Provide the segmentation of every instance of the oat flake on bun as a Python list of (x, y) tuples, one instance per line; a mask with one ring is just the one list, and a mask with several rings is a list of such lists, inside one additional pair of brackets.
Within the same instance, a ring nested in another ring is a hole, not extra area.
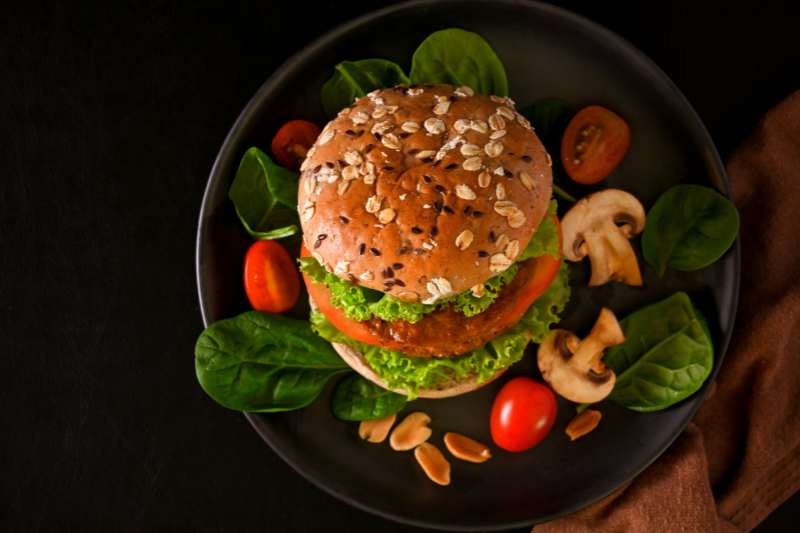
[(344, 280), (391, 294), (405, 301), (429, 303), (468, 290), (508, 268), (527, 245), (546, 212), (552, 191), (551, 160), (526, 119), (516, 112), (511, 99), (479, 95), (468, 88), (439, 84), (403, 86), (374, 92), (356, 101), (325, 127), (300, 170), (299, 210), (307, 247), (321, 264)]

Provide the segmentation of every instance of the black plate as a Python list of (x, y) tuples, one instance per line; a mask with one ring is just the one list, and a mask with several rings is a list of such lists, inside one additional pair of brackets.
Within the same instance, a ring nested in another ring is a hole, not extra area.
[[(609, 185), (631, 191), (648, 208), (672, 185), (689, 182), (714, 186), (730, 198), (731, 192), (720, 159), (704, 127), (682, 94), (649, 59), (615, 34), (575, 14), (547, 5), (516, 0), (412, 2), (369, 14), (328, 33), (288, 60), (261, 88), (241, 114), (222, 147), (210, 177), (202, 206), (197, 247), (197, 271), (202, 313), (206, 324), (249, 310), (241, 282), (243, 258), (250, 241), (225, 196), (242, 154), (253, 145), (268, 151), (272, 136), (283, 123), (300, 117), (321, 125), (326, 122), (320, 105), (320, 88), (339, 61), (376, 57), (394, 60), (408, 72), (412, 53), (429, 33), (455, 26), (479, 33), (492, 45), (507, 69), (511, 96), (519, 109), (543, 97), (559, 97), (580, 107), (596, 103), (614, 110), (630, 124), (633, 142), (625, 159), (609, 178)], [(425, 477), (411, 453), (393, 452), (387, 444), (366, 444), (357, 437), (357, 424), (335, 420), (328, 406), (334, 379), (311, 406), (294, 412), (247, 415), (254, 427), (281, 457), (318, 487), (360, 508), (394, 520), (420, 526), (463, 531), (507, 529), (550, 520), (578, 510), (611, 493), (638, 474), (667, 448), (696, 412), (717, 373), (732, 332), (739, 285), (739, 242), (718, 262), (700, 271), (685, 273), (669, 270), (663, 280), (641, 258), (638, 238), (633, 241), (640, 258), (645, 284), (639, 289), (613, 282), (590, 290), (586, 285), (589, 274), (587, 262), (574, 265), (572, 275), (573, 295), (561, 325), (584, 334), (605, 305), (622, 317), (640, 306), (684, 289), (708, 318), (717, 355), (714, 371), (700, 392), (670, 409), (644, 415), (606, 402), (600, 405), (604, 420), (591, 435), (571, 443), (563, 430), (575, 412), (571, 403), (561, 400), (554, 429), (543, 442), (525, 453), (508, 453), (493, 446), (494, 458), (481, 466), (452, 459), (452, 484), (440, 488)], [(488, 422), (493, 398), (502, 385), (516, 375), (538, 375), (532, 346), (528, 355), (500, 380), (468, 395), (446, 400), (420, 400), (410, 403), (402, 414), (421, 409), (433, 418), (431, 442), (443, 449), (442, 436), (451, 429), (492, 445)], [(293, 313), (304, 318), (308, 310), (300, 306)]]

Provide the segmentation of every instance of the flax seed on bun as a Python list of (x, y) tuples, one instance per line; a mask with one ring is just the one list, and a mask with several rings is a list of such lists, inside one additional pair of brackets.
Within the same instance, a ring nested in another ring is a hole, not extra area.
[(307, 247), (320, 262), (343, 279), (410, 301), (432, 302), (477, 286), (510, 266), (527, 245), (546, 212), (551, 193), (552, 179), (549, 156), (526, 120), (515, 111), (511, 99), (478, 95), (468, 88), (440, 85), (402, 86), (373, 93), (357, 101), (326, 126), (301, 168), (299, 210)]

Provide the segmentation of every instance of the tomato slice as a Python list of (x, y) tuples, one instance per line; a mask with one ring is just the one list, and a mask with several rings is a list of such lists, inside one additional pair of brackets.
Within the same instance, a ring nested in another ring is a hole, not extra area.
[(496, 444), (507, 451), (518, 452), (526, 450), (537, 444), (548, 434), (554, 423), (557, 413), (557, 402), (555, 394), (550, 387), (526, 377), (518, 377), (505, 384), (495, 399), (491, 413), (490, 426), (493, 439)]
[(611, 111), (599, 106), (590, 106), (579, 111), (566, 128), (561, 145), (561, 161), (568, 175), (575, 181), (582, 184), (594, 184), (606, 177), (620, 162), (626, 154), (631, 140), (630, 129), (623, 119)]
[[(352, 338), (369, 344), (393, 348), (403, 348), (402, 344), (394, 342), (383, 344), (358, 321), (345, 317), (343, 310), (333, 306), (330, 302), (331, 294), (328, 288), (320, 283), (315, 283), (303, 272), (303, 277), (308, 290), (320, 310), (332, 323), (335, 327)], [(536, 258), (536, 270), (533, 278), (522, 294), (513, 309), (496, 324), (500, 326), (517, 319), (524, 315), (530, 306), (550, 285), (557, 275), (562, 258), (560, 253), (557, 258), (547, 255)], [(561, 249), (562, 236), (560, 223), (555, 215), (546, 215), (554, 218), (559, 238), (559, 249)], [(301, 247), (301, 257), (310, 257), (311, 253), (303, 243)]]
[(321, 129), (314, 124), (303, 120), (294, 120), (284, 125), (277, 133), (272, 142), (271, 147), (274, 156), (283, 167), (294, 172), (299, 172), (301, 164), (305, 160), (307, 152), (313, 145), (321, 133)]
[(246, 293), (250, 302), (254, 309), (274, 313), (281, 313), (289, 310), (295, 305), (299, 297), (300, 289), (300, 282), (295, 262), (283, 246), (274, 240), (262, 240), (256, 242), (249, 248), (245, 258), (244, 269), (244, 284)]
[[(309, 293), (319, 309), (331, 322), (338, 330), (356, 340), (373, 345), (382, 346), (380, 340), (369, 332), (359, 321), (346, 317), (343, 310), (334, 306), (330, 303), (331, 299), (331, 292), (323, 283), (316, 283), (307, 274), (303, 273), (303, 278)], [(301, 257), (311, 257), (311, 254), (303, 242), (301, 249)], [(401, 345), (394, 343), (396, 347)]]

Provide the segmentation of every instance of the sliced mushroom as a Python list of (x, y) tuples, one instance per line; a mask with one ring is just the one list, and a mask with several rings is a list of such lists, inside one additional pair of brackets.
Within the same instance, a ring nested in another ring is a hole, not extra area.
[(599, 286), (611, 280), (637, 286), (642, 285), (641, 275), (636, 257), (628, 239), (644, 230), (646, 218), (645, 211), (641, 203), (632, 194), (616, 189), (607, 189), (586, 196), (570, 208), (561, 222), (563, 237), (563, 247), (566, 260), (579, 261), (589, 255), (592, 273), (588, 286)]
[(579, 403), (597, 403), (610, 394), (614, 387), (616, 376), (613, 371), (605, 366), (601, 360), (605, 348), (619, 344), (626, 340), (615, 315), (609, 309), (603, 308), (596, 323), (587, 337), (581, 341), (574, 333), (561, 329), (555, 330), (539, 347), (537, 356), (539, 368), (543, 377), (553, 388), (555, 392), (567, 399)]

